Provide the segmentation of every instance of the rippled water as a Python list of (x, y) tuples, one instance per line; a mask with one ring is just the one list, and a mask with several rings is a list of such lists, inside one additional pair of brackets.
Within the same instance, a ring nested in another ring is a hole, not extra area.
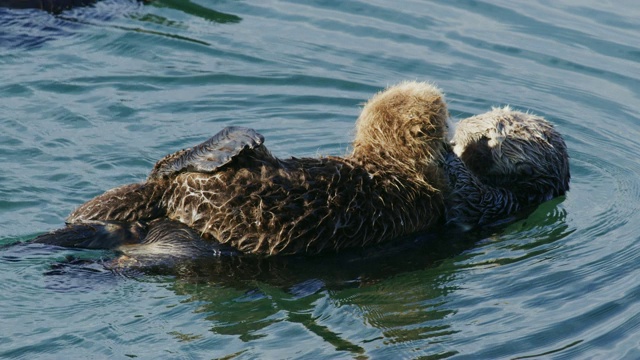
[(408, 239), (406, 248), (303, 259), (248, 260), (229, 259), (178, 269), (179, 275), (112, 273), (99, 264), (108, 252), (57, 250), (33, 246), (13, 246), (0, 250), (0, 358), (140, 357), (145, 358), (531, 358), (640, 358), (639, 143), (640, 93), (640, 6), (634, 1), (409, 1), (328, 2), (159, 0), (147, 5), (125, 0), (106, 0), (91, 7), (71, 10), (57, 16), (37, 11), (0, 9), (0, 211), (0, 245), (21, 242), (62, 225), (67, 214), (84, 201), (114, 186), (143, 180), (155, 161), (168, 152), (198, 143), (227, 125), (250, 126), (264, 134), (269, 148), (278, 156), (344, 153), (349, 146), (360, 105), (376, 91), (404, 79), (434, 80), (447, 93), (451, 114), (460, 119), (505, 103), (546, 116), (565, 136), (572, 160), (572, 188), (568, 196), (545, 203), (526, 219), (470, 238)]

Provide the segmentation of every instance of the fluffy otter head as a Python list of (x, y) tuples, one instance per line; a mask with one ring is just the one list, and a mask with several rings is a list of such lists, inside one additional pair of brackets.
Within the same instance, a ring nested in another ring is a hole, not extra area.
[(413, 173), (419, 175), (438, 170), (430, 169), (437, 166), (437, 162), (443, 155), (448, 126), (447, 125), (448, 113), (443, 94), (437, 87), (428, 83), (412, 81), (400, 83), (377, 94), (366, 103), (356, 123), (356, 134), (353, 146), (354, 150), (353, 155), (357, 158), (364, 158), (390, 169), (398, 169), (408, 175)]
[(485, 184), (501, 187), (513, 191), (520, 200), (526, 203), (539, 203), (564, 194), (569, 188), (570, 175), (568, 155), (565, 143), (561, 136), (548, 121), (539, 116), (512, 110), (508, 107), (495, 108), (490, 112), (465, 119), (458, 123), (452, 142), (455, 152), (469, 169)]

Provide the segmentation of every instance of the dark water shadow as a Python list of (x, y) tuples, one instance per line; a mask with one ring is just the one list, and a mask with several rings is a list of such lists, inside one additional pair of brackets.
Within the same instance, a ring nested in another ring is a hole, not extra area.
[(23, 9), (33, 9), (42, 10), (49, 13), (58, 14), (62, 12), (73, 8), (89, 6), (95, 4), (98, 0), (0, 0), (0, 8)]
[(0, 41), (0, 51), (8, 50), (27, 49), (37, 48), (46, 42), (59, 37), (69, 36), (76, 26), (64, 20), (38, 10), (32, 9), (19, 10), (0, 8)]
[[(471, 266), (467, 261), (467, 254), (488, 239), (493, 239), (520, 231), (526, 234), (539, 234), (534, 240), (519, 245), (540, 256), (548, 244), (569, 234), (565, 221), (566, 213), (559, 205), (563, 197), (546, 203), (535, 209), (529, 209), (497, 224), (476, 231), (462, 232), (451, 229), (405, 238), (394, 243), (340, 253), (313, 257), (299, 257), (263, 258), (246, 256), (222, 258), (218, 260), (187, 264), (174, 273), (178, 278), (167, 287), (178, 295), (188, 297), (187, 302), (196, 302), (212, 324), (215, 333), (237, 336), (244, 341), (257, 340), (268, 332), (267, 327), (281, 321), (298, 324), (333, 346), (336, 351), (343, 351), (355, 357), (368, 355), (364, 343), (383, 339), (387, 343), (402, 343), (422, 340), (435, 344), (457, 332), (446, 319), (458, 311), (447, 304), (448, 295), (458, 289), (459, 271)], [(354, 342), (321, 319), (340, 316), (338, 309), (345, 306), (355, 308), (367, 325), (380, 330), (383, 337)], [(443, 358), (455, 355), (455, 350), (433, 347), (432, 358)], [(322, 307), (322, 316), (314, 315), (319, 303), (332, 303), (327, 307)], [(156, 274), (161, 269), (146, 269)]]
[(160, 25), (168, 27), (183, 27), (180, 21), (176, 21), (142, 10), (146, 4), (160, 8), (169, 8), (219, 24), (234, 24), (240, 22), (242, 18), (235, 15), (221, 12), (187, 1), (164, 0), (158, 1), (112, 0), (49, 0), (43, 2), (39, 0), (0, 0), (0, 49), (31, 49), (39, 47), (45, 42), (64, 37), (74, 36), (79, 28), (89, 26), (113, 26), (123, 30), (141, 32), (210, 45), (206, 42), (176, 34), (146, 29), (135, 26), (110, 25), (110, 21), (118, 17), (128, 17), (143, 24), (147, 23)]
[[(0, 259), (5, 262), (18, 262), (35, 254), (45, 261), (52, 260), (51, 252), (59, 251), (65, 253), (43, 273), (49, 289), (57, 291), (95, 291), (105, 286), (115, 286), (122, 281), (138, 281), (157, 284), (184, 298), (181, 303), (197, 303), (197, 312), (206, 314), (204, 318), (212, 324), (211, 331), (217, 334), (236, 336), (244, 342), (259, 340), (269, 332), (268, 326), (284, 321), (297, 324), (332, 346), (334, 350), (357, 357), (367, 356), (366, 343), (382, 340), (388, 342), (426, 341), (435, 343), (458, 332), (445, 320), (457, 311), (446, 304), (448, 295), (456, 290), (460, 270), (474, 265), (467, 261), (484, 241), (520, 233), (538, 235), (533, 241), (525, 243), (521, 241), (504, 245), (527, 249), (532, 254), (539, 254), (546, 245), (566, 235), (566, 213), (559, 205), (563, 199), (556, 199), (494, 226), (468, 232), (462, 232), (451, 229), (404, 238), (393, 243), (320, 256), (259, 257), (255, 256), (213, 256), (173, 261), (151, 261), (147, 264), (128, 267), (114, 266), (113, 252), (61, 249), (27, 242), (0, 247)], [(379, 337), (355, 341), (324, 321), (329, 317), (339, 318), (344, 306), (356, 308), (369, 328), (379, 329)], [(435, 349), (436, 359), (456, 354), (450, 349)], [(323, 316), (314, 313), (320, 308)]]
[[(128, 0), (130, 3), (136, 1), (142, 4), (152, 4), (159, 7), (171, 8), (193, 16), (202, 18), (206, 20), (222, 24), (227, 23), (238, 23), (243, 19), (238, 16), (231, 14), (216, 11), (192, 2), (188, 0)], [(15, 9), (15, 10), (28, 9), (41, 10), (56, 15), (75, 8), (86, 7), (93, 6), (101, 0), (0, 0), (0, 8)]]
[(216, 23), (222, 24), (235, 23), (239, 23), (243, 18), (232, 14), (216, 11), (207, 7), (196, 4), (189, 0), (158, 0), (152, 2), (153, 6), (171, 8), (193, 16), (197, 17)]

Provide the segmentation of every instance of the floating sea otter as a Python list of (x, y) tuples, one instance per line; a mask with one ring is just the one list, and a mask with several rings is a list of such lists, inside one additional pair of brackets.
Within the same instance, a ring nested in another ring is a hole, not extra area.
[(158, 219), (169, 219), (173, 222), (161, 221), (163, 228), (177, 222), (183, 224), (203, 238), (229, 245), (242, 252), (268, 255), (321, 252), (384, 242), (406, 235), (432, 229), (443, 221), (446, 177), (441, 165), (448, 147), (446, 140), (448, 112), (443, 96), (437, 88), (427, 83), (405, 82), (376, 95), (365, 106), (356, 124), (356, 136), (351, 155), (340, 157), (279, 159), (271, 155), (264, 145), (262, 136), (248, 128), (228, 127), (204, 143), (168, 156), (157, 163), (145, 183), (128, 185), (113, 189), (91, 200), (72, 213), (67, 220), (70, 228), (44, 237), (36, 241), (83, 247), (110, 247), (121, 243), (135, 243), (145, 238), (146, 231), (152, 231)]
[[(506, 120), (495, 122), (498, 114), (484, 114), (486, 127), (479, 126), (471, 118), (460, 123), (454, 139), (457, 156), (447, 142), (447, 109), (441, 91), (428, 83), (405, 82), (377, 94), (365, 106), (357, 122), (353, 153), (345, 157), (276, 159), (264, 146), (262, 136), (250, 129), (234, 127), (226, 129), (198, 146), (169, 155), (157, 163), (145, 183), (126, 185), (109, 191), (84, 204), (69, 216), (67, 228), (39, 237), (36, 242), (88, 248), (135, 248), (140, 245), (161, 247), (157, 252), (194, 253), (219, 250), (219, 242), (242, 252), (268, 255), (322, 252), (385, 242), (410, 234), (431, 230), (445, 222), (474, 226), (491, 222), (548, 197), (530, 193), (525, 196), (515, 193), (520, 190), (538, 191), (537, 177), (524, 177), (545, 166), (532, 167), (522, 174), (516, 171), (524, 160), (517, 160), (519, 155), (527, 155), (525, 148), (534, 148), (543, 160), (531, 159), (534, 165), (546, 161), (552, 166), (565, 166), (567, 157), (563, 141), (549, 126), (549, 135), (562, 143), (554, 150), (525, 130), (546, 123), (542, 119), (519, 113), (508, 126)], [(492, 178), (491, 171), (465, 165), (474, 161), (494, 165), (496, 171), (519, 176), (514, 183), (502, 183)], [(482, 147), (494, 127), (504, 137)], [(563, 192), (568, 188), (568, 165), (565, 179), (557, 179)], [(531, 141), (518, 151), (509, 150), (510, 144)], [(545, 156), (556, 150), (563, 154), (559, 159)]]

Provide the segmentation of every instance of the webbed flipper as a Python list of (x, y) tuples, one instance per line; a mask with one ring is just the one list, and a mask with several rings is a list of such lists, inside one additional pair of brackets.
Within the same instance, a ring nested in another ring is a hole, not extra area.
[(253, 150), (261, 146), (264, 141), (264, 137), (253, 129), (233, 126), (227, 127), (206, 141), (194, 147), (182, 150), (164, 157), (156, 163), (147, 180), (161, 179), (172, 175), (179, 172), (198, 172), (211, 173), (230, 162), (244, 151), (249, 150)]
[(97, 221), (86, 221), (82, 223), (70, 224), (63, 228), (36, 237), (31, 243), (44, 244), (70, 248), (116, 250), (130, 257), (136, 257), (139, 261), (143, 258), (150, 262), (154, 259), (172, 259), (195, 258), (216, 255), (228, 255), (239, 254), (239, 252), (231, 247), (211, 240), (206, 240), (199, 236), (194, 230), (179, 222), (164, 218), (160, 218), (149, 222)]
[(156, 263), (186, 259), (206, 258), (206, 257), (226, 255), (238, 255), (241, 253), (229, 245), (222, 244), (213, 240), (205, 240), (195, 231), (183, 223), (165, 218), (155, 220), (148, 224), (146, 235), (139, 243), (124, 243), (116, 249), (131, 259), (135, 259), (139, 264), (143, 263), (150, 265)]
[(109, 250), (114, 249), (125, 244), (133, 244), (138, 243), (147, 236), (147, 227), (145, 223), (139, 222), (107, 221), (93, 220), (74, 224), (69, 224), (65, 227), (36, 237), (32, 242), (70, 248), (95, 249), (102, 249)]

